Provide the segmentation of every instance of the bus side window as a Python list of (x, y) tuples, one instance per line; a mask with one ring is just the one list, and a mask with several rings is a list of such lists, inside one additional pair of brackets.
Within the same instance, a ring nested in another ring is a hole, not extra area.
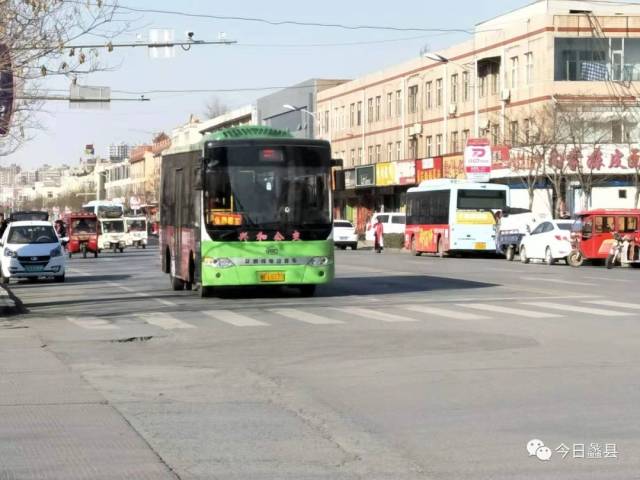
[(602, 217), (595, 217), (595, 233), (603, 233), (604, 229), (604, 218)]

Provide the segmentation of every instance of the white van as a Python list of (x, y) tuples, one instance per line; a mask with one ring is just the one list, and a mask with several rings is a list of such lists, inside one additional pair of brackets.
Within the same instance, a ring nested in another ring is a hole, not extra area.
[(386, 234), (392, 233), (405, 234), (406, 214), (399, 212), (383, 212), (379, 213), (375, 213), (370, 222), (366, 225), (365, 240), (370, 242), (374, 242), (374, 226), (379, 218), (383, 225), (383, 232)]

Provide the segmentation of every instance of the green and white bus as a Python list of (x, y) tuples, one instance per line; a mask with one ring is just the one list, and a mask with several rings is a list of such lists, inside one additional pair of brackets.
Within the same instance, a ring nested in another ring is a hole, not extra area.
[(259, 126), (242, 126), (228, 129), (204, 136), (200, 142), (184, 149), (171, 150), (162, 158), (160, 217), (160, 245), (163, 272), (169, 274), (173, 290), (199, 288), (202, 297), (209, 296), (218, 287), (257, 285), (283, 285), (299, 287), (303, 296), (313, 296), (317, 285), (330, 282), (334, 277), (334, 249), (332, 235), (331, 168), (342, 161), (332, 160), (329, 142), (294, 138), (288, 132)]

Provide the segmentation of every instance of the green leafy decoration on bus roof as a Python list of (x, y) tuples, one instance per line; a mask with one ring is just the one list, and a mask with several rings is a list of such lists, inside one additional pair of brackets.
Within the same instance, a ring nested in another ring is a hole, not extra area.
[(289, 131), (264, 126), (252, 125), (232, 127), (209, 134), (204, 140), (208, 140), (244, 139), (261, 138), (294, 138)]

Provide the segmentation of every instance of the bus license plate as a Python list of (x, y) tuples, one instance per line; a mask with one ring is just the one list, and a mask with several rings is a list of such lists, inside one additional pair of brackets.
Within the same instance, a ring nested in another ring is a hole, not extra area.
[(479, 250), (485, 250), (486, 248), (486, 243), (484, 242), (478, 242), (474, 244), (474, 249)]
[(285, 273), (283, 272), (260, 272), (259, 277), (261, 282), (267, 283), (268, 282), (281, 282), (285, 280)]
[(43, 271), (43, 268), (45, 267), (38, 265), (28, 265), (24, 267), (27, 272), (38, 272)]

